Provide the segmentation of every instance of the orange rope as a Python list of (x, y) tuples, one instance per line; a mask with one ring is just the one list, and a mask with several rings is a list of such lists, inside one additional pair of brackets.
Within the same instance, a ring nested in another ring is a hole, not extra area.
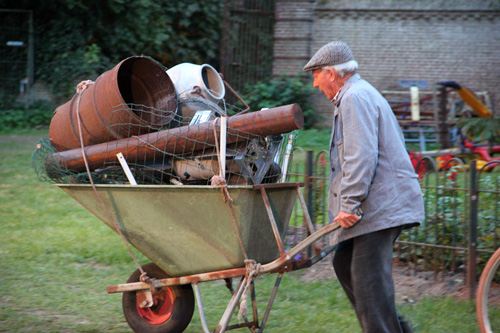
[[(220, 175), (214, 175), (211, 179), (211, 186), (220, 186), (222, 192), (224, 196), (224, 201), (228, 203), (233, 223), (240, 245), (242, 252), (246, 261), (248, 258), (242, 239), (238, 226), (237, 221), (231, 202), (233, 201), (231, 197), (227, 188), (227, 184), (224, 178)], [(213, 126), (215, 142), (217, 152), (217, 156), (219, 164), (219, 169), (221, 173), (221, 166), (220, 155), (217, 137), (217, 133), (215, 125), (217, 121), (217, 117), (213, 122)]]
[(139, 263), (136, 257), (133, 253), (128, 242), (120, 228), (105, 204), (100, 193), (99, 192), (96, 187), (92, 177), (85, 152), (83, 138), (81, 123), (80, 109), (80, 105), (81, 97), (86, 89), (91, 85), (95, 83), (90, 80), (80, 82), (77, 86), (77, 95), (78, 93), (77, 109), (76, 109), (80, 141), (82, 154), (89, 179), (93, 189), (97, 197), (105, 211), (108, 217), (112, 222), (115, 229), (120, 236), (141, 273), (140, 280), (149, 284), (153, 292), (153, 288), (150, 282), (150, 279), (147, 274)]

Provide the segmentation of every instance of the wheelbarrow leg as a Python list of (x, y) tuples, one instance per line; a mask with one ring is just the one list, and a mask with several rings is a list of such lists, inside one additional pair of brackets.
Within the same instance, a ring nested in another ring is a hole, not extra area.
[(225, 285), (230, 292), (232, 296), (234, 294), (234, 290), (232, 282), (232, 278), (226, 278), (225, 280), (224, 278), (225, 284)]
[(239, 285), (237, 291), (233, 295), (217, 327), (213, 333), (220, 333), (225, 332), (227, 328), (236, 307), (238, 305), (247, 283), (247, 277), (245, 277)]
[(263, 316), (259, 331), (257, 332), (263, 332), (264, 329), (273, 303), (275, 299), (281, 280), (284, 273), (282, 272), (280, 273), (279, 273), (273, 289), (273, 291), (271, 295), (265, 312)]
[(195, 291), (195, 294), (199, 312), (200, 318), (204, 333), (210, 333), (206, 321), (200, 292), (199, 288), (198, 283), (193, 283)]
[[(251, 297), (253, 313), (254, 326), (257, 328), (259, 327), (258, 315), (257, 306), (256, 296), (255, 289), (255, 285), (253, 280), (251, 283)], [(255, 332), (255, 330), (252, 330), (252, 332)]]

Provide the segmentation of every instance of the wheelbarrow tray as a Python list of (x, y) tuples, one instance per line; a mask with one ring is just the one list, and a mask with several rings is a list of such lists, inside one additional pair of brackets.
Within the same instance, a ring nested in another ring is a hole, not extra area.
[[(109, 211), (130, 243), (169, 275), (175, 277), (245, 267), (244, 256), (229, 207), (219, 187), (203, 186), (107, 185), (95, 185)], [(249, 259), (265, 264), (279, 258), (280, 253), (261, 193), (252, 186), (228, 186), (228, 190), (233, 200), (232, 205), (242, 242)], [(284, 237), (297, 195), (294, 187), (271, 187), (266, 190), (280, 236)], [(67, 193), (111, 228), (116, 231), (113, 223), (109, 218), (91, 185), (81, 185), (55, 184)]]

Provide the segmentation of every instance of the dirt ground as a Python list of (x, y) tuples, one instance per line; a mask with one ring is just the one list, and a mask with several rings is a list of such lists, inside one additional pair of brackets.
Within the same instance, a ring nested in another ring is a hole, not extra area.
[[(426, 296), (452, 296), (459, 300), (466, 300), (468, 295), (465, 286), (465, 276), (463, 273), (457, 274), (448, 274), (444, 276), (435, 276), (434, 272), (420, 272), (412, 273), (404, 266), (395, 264), (393, 272), (396, 294), (396, 299), (397, 303), (404, 302), (414, 303)], [(334, 278), (335, 274), (331, 264), (331, 257), (329, 256), (311, 267), (305, 270), (301, 278), (307, 281), (311, 281), (326, 280)]]

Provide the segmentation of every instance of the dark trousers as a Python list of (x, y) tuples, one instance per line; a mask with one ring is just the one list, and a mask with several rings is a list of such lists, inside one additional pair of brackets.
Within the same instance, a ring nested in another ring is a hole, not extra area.
[(395, 305), (395, 294), (392, 270), (393, 243), (401, 232), (401, 228), (397, 227), (379, 231), (356, 237), (339, 243), (333, 259), (333, 266), (339, 281), (353, 306), (364, 333), (381, 333), (412, 332), (407, 324), (399, 318)]

